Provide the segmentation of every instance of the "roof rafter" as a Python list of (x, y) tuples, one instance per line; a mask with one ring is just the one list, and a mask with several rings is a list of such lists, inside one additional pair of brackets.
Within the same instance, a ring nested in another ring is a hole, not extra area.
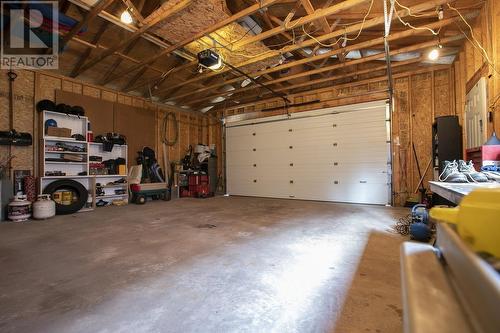
[[(259, 62), (299, 48), (315, 45), (317, 40), (321, 42), (349, 33), (358, 32), (362, 27), (367, 28), (376, 26), (384, 23), (384, 17), (378, 17), (373, 19), (365, 21), (364, 25), (361, 23), (355, 24), (345, 28), (339, 29), (327, 34), (317, 37), (316, 40), (310, 39), (299, 44), (286, 46), (279, 50), (273, 50), (261, 55), (256, 56), (237, 65), (239, 67), (241, 67)], [(424, 11), (446, 3), (449, 0), (430, 0), (421, 4), (410, 7), (411, 13), (416, 13)], [(173, 89), (184, 85), (204, 79), (208, 77), (219, 75), (230, 70), (228, 69), (224, 69), (217, 72), (211, 72), (180, 83), (169, 88), (156, 92), (157, 94), (162, 93), (166, 93), (169, 89)], [(313, 61), (326, 58), (327, 56), (320, 55), (309, 57), (310, 61)], [(400, 17), (404, 17), (408, 16), (408, 12), (405, 10), (400, 10), (398, 13)], [(301, 60), (304, 64), (308, 60)], [(347, 48), (338, 49), (343, 51)]]
[[(123, 58), (119, 57), (118, 57), (105, 74), (99, 82), (102, 86), (103, 85), (107, 84), (109, 78), (122, 62)], [(126, 4), (130, 7), (131, 6), (133, 6), (134, 12), (136, 12), (136, 16), (141, 20), (141, 23), (144, 19), (141, 14), (144, 4), (145, 4), (145, 0), (140, 0), (136, 8), (130, 0), (126, 0)], [(137, 39), (132, 42), (123, 50), (123, 54), (128, 55), (131, 51), (138, 43), (140, 39)]]
[(73, 38), (81, 29), (83, 27), (88, 24), (103, 10), (111, 4), (114, 0), (100, 0), (96, 5), (89, 10), (82, 20), (79, 21), (68, 33), (64, 35), (60, 43), (59, 48), (63, 49), (67, 42)]
[(89, 69), (98, 63), (116, 52), (120, 51), (135, 40), (139, 38), (140, 36), (159, 22), (163, 20), (185, 8), (192, 3), (192, 0), (182, 0), (182, 1), (173, 6), (167, 6), (170, 2), (165, 2), (162, 6), (154, 12), (147, 18), (144, 20), (144, 24), (130, 36), (123, 41), (103, 52), (98, 56), (90, 60), (80, 68), (79, 74)]
[[(385, 79), (386, 75), (379, 76), (362, 80), (349, 82), (344, 84), (336, 84), (329, 86), (307, 91), (313, 94), (331, 89), (332, 87), (339, 88), (349, 87), (372, 83), (381, 81)], [(410, 74), (417, 74), (425, 72), (450, 68), (450, 65), (436, 65), (417, 70), (412, 69), (408, 71), (404, 71), (393, 75), (393, 78), (398, 78), (406, 76)], [(250, 101), (246, 101), (228, 108), (223, 108), (226, 110), (232, 110), (242, 108), (249, 106), (255, 105), (255, 99)], [(280, 106), (285, 107), (281, 98), (272, 97), (264, 99), (259, 99), (258, 102), (260, 103), (277, 102)], [(322, 100), (318, 104), (323, 103), (332, 100), (352, 97), (357, 95), (348, 95), (350, 96), (335, 97)], [(293, 94), (288, 97), (293, 99), (295, 95), (300, 96), (305, 92), (301, 91)], [(209, 114), (222, 110), (219, 108), (213, 108), (207, 112), (211, 113)], [(375, 92), (370, 90), (369, 94), (373, 94)], [(387, 89), (382, 90), (387, 92)]]
[[(384, 57), (383, 53), (373, 55), (359, 59), (347, 61), (344, 63), (337, 64), (309, 71), (286, 76), (281, 78), (263, 83), (265, 85), (269, 85), (292, 80), (298, 78), (332, 70), (345, 68), (351, 66), (378, 60)], [(431, 41), (396, 49), (390, 50), (390, 55), (393, 56), (400, 54), (424, 49), (435, 45), (435, 41)], [(283, 89), (279, 88), (274, 89), (277, 91), (285, 91), (304, 86), (326, 82), (333, 77), (329, 77), (308, 81), (304, 83), (294, 84)], [(448, 43), (463, 39), (464, 35), (457, 35), (441, 39), (441, 43), (444, 45)], [(234, 94), (260, 88), (257, 86), (250, 86), (230, 91)], [(193, 103), (204, 100), (211, 99), (215, 97), (227, 95), (227, 94), (216, 94), (209, 97), (200, 98), (192, 100)], [(344, 74), (349, 76), (359, 71)], [(394, 65), (395, 65), (403, 62), (395, 62)], [(419, 61), (424, 59), (417, 58)]]
[[(156, 61), (158, 59), (173, 52), (178, 49), (183, 47), (188, 44), (209, 34), (221, 28), (242, 18), (252, 14), (275, 3), (281, 0), (262, 0), (257, 3), (237, 13), (206, 29), (185, 39), (180, 42), (168, 47), (160, 52), (156, 55), (149, 58), (143, 61), (139, 64), (128, 69), (127, 73), (141, 68)], [(111, 78), (110, 77), (110, 81), (116, 80), (126, 73), (119, 73)]]
[[(69, 76), (73, 78), (77, 76), (80, 69), (91, 54), (93, 50), (93, 48), (89, 47), (87, 47), (85, 51), (80, 57)], [(92, 39), (92, 44), (97, 44), (104, 33), (107, 29), (109, 25), (109, 22), (105, 21), (104, 21), (99, 28), (99, 29)], [(118, 59), (122, 59), (124, 58), (120, 58)]]
[[(380, 37), (372, 40), (351, 45), (341, 49), (335, 50), (311, 57), (307, 59), (303, 59), (284, 64), (260, 71), (248, 74), (254, 77), (292, 67), (303, 64), (303, 63), (328, 58), (341, 52), (347, 52), (382, 44), (384, 41), (384, 37)], [(389, 36), (388, 40), (391, 41), (423, 33), (426, 31), (419, 29), (417, 30), (408, 30), (396, 33)], [(454, 18), (445, 19), (426, 26), (432, 28), (436, 28), (452, 24), (460, 17), (452, 17)], [(207, 91), (217, 87), (217, 85), (211, 85), (188, 93), (190, 94), (197, 94), (203, 91)], [(227, 81), (223, 84), (226, 84), (240, 81), (243, 77), (237, 77)], [(166, 100), (174, 100), (181, 97), (180, 95), (178, 96), (172, 96)], [(324, 68), (320, 68), (312, 71), (316, 71), (320, 72), (324, 70)], [(466, 15), (469, 17), (474, 16), (471, 14)], [(476, 17), (479, 12), (475, 12)]]

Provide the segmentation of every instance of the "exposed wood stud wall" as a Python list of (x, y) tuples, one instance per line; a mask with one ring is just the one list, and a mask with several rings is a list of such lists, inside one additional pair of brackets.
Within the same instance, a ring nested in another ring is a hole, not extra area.
[[(26, 132), (34, 134), (33, 128), (33, 124), (35, 120), (33, 112), (22, 112), (25, 110), (33, 110), (33, 104), (35, 93), (34, 89), (35, 85), (35, 76), (33, 72), (21, 71), (15, 71), (18, 75), (13, 85), (14, 89), (13, 93), (14, 101), (13, 105), (14, 113), (13, 121), (15, 130), (19, 132)], [(0, 70), (0, 131), (9, 130), (9, 83), (6, 70)], [(34, 152), (33, 147), (26, 147), (12, 146), (12, 154), (16, 157), (12, 161), (12, 168), (17, 169), (34, 170), (33, 162), (31, 163)], [(9, 149), (8, 146), (0, 146), (0, 160), (3, 160), (8, 154)]]
[[(55, 100), (55, 90), (61, 90), (101, 99), (112, 102), (139, 107), (156, 113), (157, 124), (155, 129), (156, 137), (156, 151), (158, 155), (158, 159), (161, 163), (163, 157), (160, 134), (162, 122), (166, 112), (175, 112), (179, 123), (180, 134), (178, 144), (169, 147), (169, 159), (176, 162), (182, 158), (189, 145), (217, 143), (218, 139), (216, 128), (220, 126), (205, 115), (180, 111), (174, 108), (160, 107), (142, 98), (124, 94), (108, 89), (84, 83), (80, 81), (62, 76), (45, 73), (20, 70), (15, 72), (19, 75), (15, 82), (14, 91), (15, 100), (14, 111), (15, 130), (32, 133), (35, 144), (31, 147), (13, 147), (13, 154), (17, 157), (12, 161), (13, 169), (24, 169), (35, 170), (37, 161), (32, 158), (37, 155), (37, 113), (34, 106), (38, 100), (45, 99)], [(1, 69), (0, 74), (0, 130), (8, 130), (8, 88), (7, 71)], [(0, 146), (0, 156), (7, 156), (7, 146)], [(173, 131), (173, 123), (169, 129)]]
[[(492, 104), (495, 98), (499, 96), (500, 92), (500, 74), (495, 72), (491, 67), (487, 65), (484, 58), (481, 54), (480, 50), (467, 41), (454, 63), (454, 84), (456, 91), (455, 107), (458, 116), (462, 119), (465, 106), (465, 98), (467, 91), (466, 87), (473, 86), (476, 80), (483, 76), (488, 77), (487, 81), (488, 87), (488, 105)], [(496, 65), (497, 71), (500, 71), (500, 3), (495, 0), (488, 0), (482, 9), (480, 15), (473, 25), (474, 34), (477, 39), (486, 50), (492, 62)], [(496, 132), (500, 133), (500, 103), (496, 103), (496, 107), (493, 111), (494, 123)], [(488, 121), (488, 132), (490, 135), (493, 131), (493, 123)]]

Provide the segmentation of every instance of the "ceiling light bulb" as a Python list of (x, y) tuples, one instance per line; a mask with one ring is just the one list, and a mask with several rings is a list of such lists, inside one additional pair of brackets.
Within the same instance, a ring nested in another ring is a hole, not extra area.
[(128, 9), (127, 9), (123, 11), (120, 18), (121, 22), (125, 23), (126, 24), (131, 24), (133, 21), (132, 15)]
[(437, 48), (435, 48), (431, 50), (428, 55), (428, 58), (433, 61), (437, 60), (439, 57), (439, 49)]
[(438, 10), (438, 19), (441, 20), (444, 18), (444, 13), (443, 8), (441, 5)]

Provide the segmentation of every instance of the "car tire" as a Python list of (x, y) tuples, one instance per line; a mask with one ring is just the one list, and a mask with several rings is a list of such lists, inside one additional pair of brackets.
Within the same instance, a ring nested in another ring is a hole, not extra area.
[(56, 202), (56, 214), (61, 215), (72, 214), (77, 212), (84, 207), (87, 202), (88, 196), (88, 192), (86, 188), (80, 183), (74, 180), (68, 179), (58, 180), (51, 183), (46, 186), (43, 191), (43, 194), (50, 194), (52, 198), (54, 192), (63, 189), (67, 189), (73, 192), (77, 193), (78, 197), (77, 201), (67, 205), (60, 204)]

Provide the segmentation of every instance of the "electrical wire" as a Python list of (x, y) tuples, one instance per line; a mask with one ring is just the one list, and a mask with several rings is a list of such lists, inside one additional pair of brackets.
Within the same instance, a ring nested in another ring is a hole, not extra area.
[(362, 20), (360, 28), (357, 34), (354, 38), (348, 38), (347, 35), (338, 38), (335, 42), (331, 44), (327, 44), (323, 43), (313, 36), (308, 33), (307, 32), (304, 27), (304, 25), (303, 24), (302, 29), (305, 35), (306, 35), (320, 45), (324, 47), (331, 47), (339, 43), (340, 40), (351, 41), (358, 39), (364, 27), (366, 20), (370, 13), (373, 6), (374, 0), (371, 0), (371, 2), (367, 12)]
[(467, 39), (475, 48), (480, 50), (480, 52), (481, 56), (485, 59), (489, 66), (498, 74), (500, 74), (500, 73), (496, 68), (495, 64), (493, 63), (489, 57), (487, 52), (484, 48), (479, 42), (475, 36), (472, 28), (470, 25), (457, 8), (455, 8), (449, 4), (447, 4), (448, 7), (456, 12), (467, 26), (469, 28), (472, 41), (469, 37), (463, 30), (459, 27), (461, 31)]
[(407, 11), (409, 16), (418, 18), (419, 17), (430, 17), (435, 15), (435, 13), (431, 13), (417, 14), (412, 14), (410, 8), (403, 5), (396, 0), (394, 0), (396, 4), (400, 5), (399, 6)]
[(409, 235), (410, 229), (410, 227), (412, 223), (412, 216), (413, 215), (409, 214), (407, 215), (402, 217), (398, 219), (398, 221), (392, 227), (396, 232), (404, 236)]
[(234, 44), (239, 42), (251, 32), (249, 31), (253, 31), (253, 29), (259, 24), (255, 23), (252, 27), (248, 29), (246, 33), (238, 39), (234, 41), (229, 42), (228, 44), (224, 45), (224, 47), (226, 47), (234, 45)]
[[(438, 36), (442, 28), (441, 27), (436, 31), (430, 28), (425, 26), (423, 27), (415, 27), (410, 23), (406, 21), (403, 20), (400, 16), (397, 10), (393, 11), (395, 12), (396, 16), (401, 23), (405, 26), (415, 30), (425, 30), (430, 31), (433, 35)], [(409, 8), (402, 5), (398, 2), (395, 0), (396, 4), (397, 4), (403, 8), (408, 11), (409, 16), (416, 17), (421, 17), (414, 14), (412, 14)]]

